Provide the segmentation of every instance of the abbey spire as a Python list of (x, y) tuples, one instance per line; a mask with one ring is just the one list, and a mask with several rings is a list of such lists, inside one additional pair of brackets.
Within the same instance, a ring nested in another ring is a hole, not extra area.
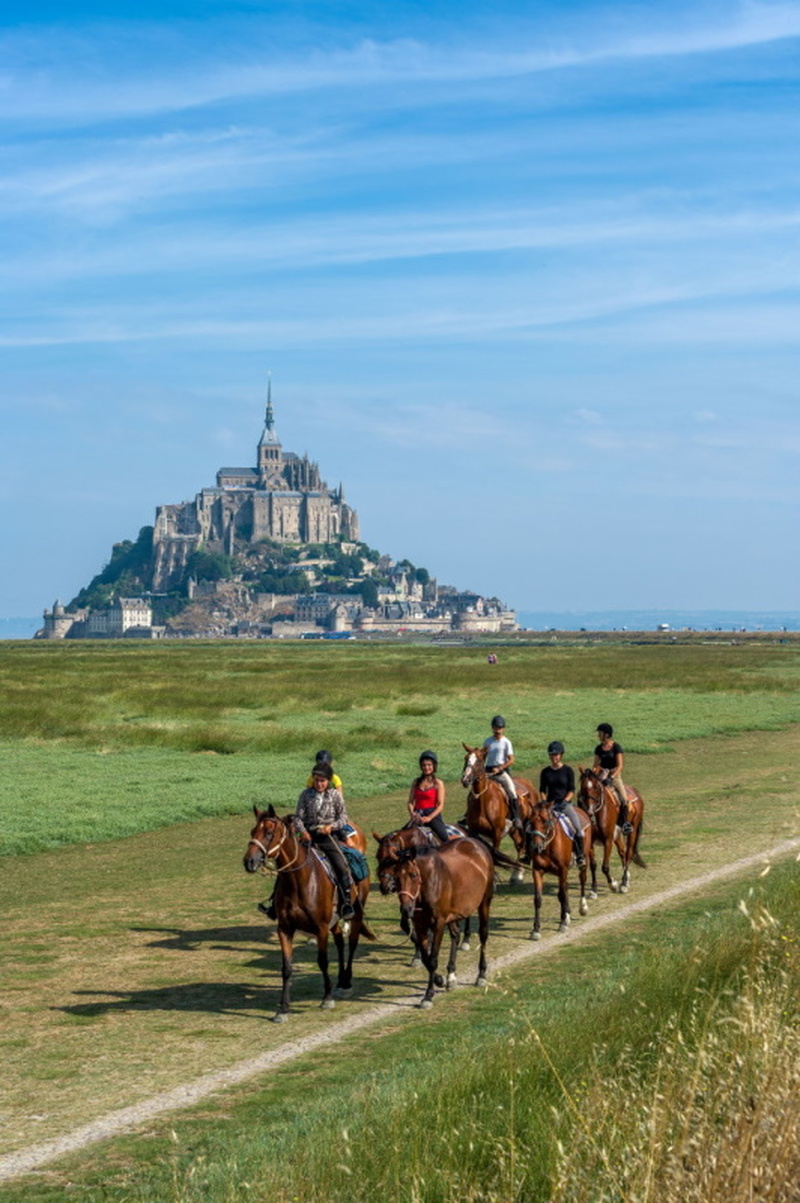
[(268, 388), (264, 430), (258, 445), (258, 463), (257, 467), (262, 487), (280, 487), (283, 467), (283, 457), (282, 448), (275, 429), (274, 416), (271, 393), (271, 375), (268, 379)]

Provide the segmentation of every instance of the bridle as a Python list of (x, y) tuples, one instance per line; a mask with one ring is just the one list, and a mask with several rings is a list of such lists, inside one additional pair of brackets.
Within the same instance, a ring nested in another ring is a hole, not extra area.
[[(305, 849), (306, 855), (302, 863), (296, 864), (298, 860), (301, 842), (296, 839), (294, 856), (286, 863), (282, 865), (275, 864), (275, 858), (285, 842), (289, 833), (289, 826), (281, 820), (274, 820), (270, 819), (265, 822), (273, 822), (282, 828), (282, 833), (277, 843), (270, 848), (255, 836), (251, 834), (248, 848), (253, 845), (257, 847), (262, 854), (263, 860), (261, 867), (261, 873), (273, 872), (278, 873), (299, 869), (307, 862), (309, 850)], [(254, 830), (258, 829), (260, 822)]]

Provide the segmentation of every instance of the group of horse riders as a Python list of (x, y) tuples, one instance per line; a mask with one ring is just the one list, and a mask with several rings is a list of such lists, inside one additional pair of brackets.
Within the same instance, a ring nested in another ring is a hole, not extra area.
[[(302, 842), (311, 844), (326, 856), (336, 880), (339, 918), (350, 920), (355, 912), (351, 900), (354, 883), (341, 843), (354, 831), (346, 811), (341, 780), (333, 770), (331, 753), (323, 750), (318, 752), (305, 788), (299, 796), (294, 817), (295, 830)], [(539, 781), (539, 801), (548, 803), (556, 816), (565, 815), (572, 827), (576, 865), (584, 865), (582, 825), (572, 804), (575, 794), (575, 776), (572, 767), (564, 763), (565, 748), (561, 741), (555, 740), (548, 745), (549, 765), (542, 769)], [(411, 785), (408, 797), (409, 825), (425, 826), (442, 844), (452, 837), (444, 822), (445, 785), (437, 775), (438, 759), (434, 752), (426, 749), (419, 757), (420, 772)], [(515, 760), (512, 743), (505, 733), (506, 721), (499, 713), (491, 719), (492, 735), (483, 741), (486, 774), (502, 787), (507, 799), (510, 827), (522, 831), (517, 789), (509, 771)], [(621, 746), (614, 740), (612, 725), (604, 722), (597, 726), (598, 743), (594, 751), (594, 772), (615, 792), (619, 805), (618, 825), (625, 836), (631, 831), (626, 790), (622, 778), (624, 755)], [(258, 903), (258, 910), (275, 920), (274, 900)]]

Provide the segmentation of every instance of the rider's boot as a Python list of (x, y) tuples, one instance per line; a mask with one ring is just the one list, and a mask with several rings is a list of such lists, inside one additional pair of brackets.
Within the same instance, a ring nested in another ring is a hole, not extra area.
[(627, 803), (620, 803), (618, 818), (618, 825), (623, 835), (628, 835), (633, 831), (633, 827), (628, 818), (628, 807)]
[(585, 860), (583, 838), (582, 834), (576, 834), (573, 838), (575, 862), (578, 867), (582, 867), (586, 864)]
[(339, 900), (338, 913), (341, 920), (348, 920), (353, 918), (355, 911), (351, 901), (351, 891), (353, 884), (352, 879), (349, 874), (337, 880)]
[(276, 920), (277, 916), (274, 901), (274, 893), (266, 902), (262, 901), (257, 904), (257, 909), (263, 914), (272, 920)]
[(518, 798), (508, 795), (508, 802), (509, 814), (511, 821), (511, 827), (520, 831), (524, 828), (519, 813), (519, 805)]

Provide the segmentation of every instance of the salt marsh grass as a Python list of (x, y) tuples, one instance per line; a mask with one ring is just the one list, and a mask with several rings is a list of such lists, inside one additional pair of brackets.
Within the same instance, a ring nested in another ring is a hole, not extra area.
[[(252, 802), (291, 807), (317, 748), (331, 748), (351, 799), (380, 796), (407, 786), (423, 746), (437, 750), (444, 779), (455, 780), (461, 768), (461, 741), (476, 743), (488, 733), (488, 719), (499, 710), (507, 716), (521, 775), (535, 775), (551, 738), (564, 739), (572, 763), (591, 757), (597, 721), (613, 721), (629, 754), (668, 753), (679, 740), (758, 730), (777, 730), (800, 720), (796, 679), (800, 650), (794, 646), (508, 647), (492, 667), (480, 648), (370, 645), (174, 644), (77, 643), (0, 645), (0, 754), (13, 771), (0, 775), (0, 854), (33, 851), (75, 841), (107, 839), (196, 816), (247, 810)], [(38, 816), (44, 805), (59, 812), (44, 838)]]

